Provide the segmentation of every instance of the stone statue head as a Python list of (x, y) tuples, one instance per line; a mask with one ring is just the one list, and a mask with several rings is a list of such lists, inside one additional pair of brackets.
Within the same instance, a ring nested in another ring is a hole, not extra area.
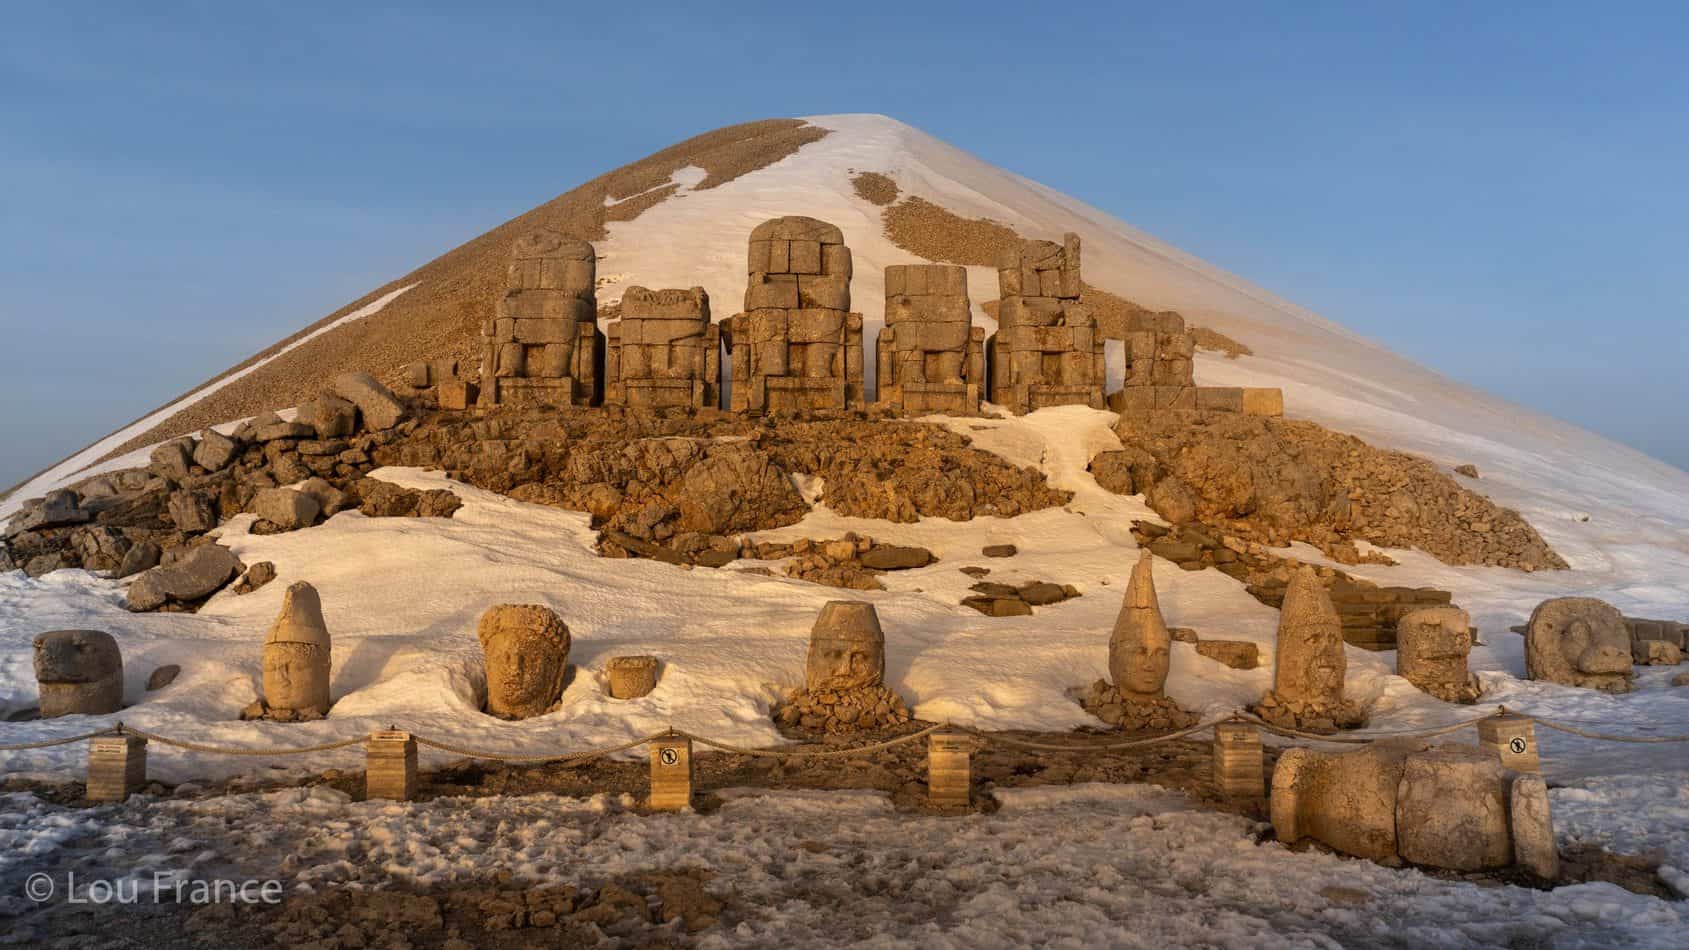
[(1628, 630), (1618, 609), (1594, 598), (1568, 597), (1548, 600), (1539, 605), (1533, 613), (1526, 632), (1526, 670), (1532, 678), (1617, 692), (1627, 691), (1634, 670)]
[(1162, 695), (1170, 666), (1171, 636), (1162, 617), (1153, 583), (1153, 556), (1146, 549), (1133, 569), (1110, 640), (1109, 651), (1109, 668), (1116, 690), (1123, 694), (1149, 697)]
[(41, 634), (34, 638), (34, 665), (37, 681), (47, 683), (87, 683), (102, 680), (115, 673), (121, 676), (122, 664), (120, 648), (110, 633), (94, 630), (59, 630)]
[(874, 607), (868, 603), (853, 601), (831, 601), (824, 606), (812, 629), (806, 671), (806, 688), (810, 690), (845, 690), (878, 686), (883, 683), (885, 658), (884, 638)]
[(1472, 640), (1469, 614), (1451, 605), (1416, 609), (1397, 621), (1397, 672), (1419, 689), (1449, 701), (1469, 701), (1476, 698), (1478, 689), (1475, 679), (1468, 670), (1467, 662)]
[(487, 681), (487, 713), (503, 717), (520, 719), (543, 714), (560, 698), (567, 673), (567, 662), (571, 639), (567, 625), (549, 608), (537, 605), (500, 605), (489, 609), (480, 620), (478, 634), (485, 658)]
[(273, 709), (312, 710), (325, 714), (330, 706), (331, 638), (322, 614), (320, 596), (313, 586), (305, 582), (295, 582), (286, 590), (280, 612), (267, 633), (262, 658), (262, 679), (265, 703)]
[(1324, 585), (1311, 570), (1304, 568), (1293, 575), (1282, 604), (1275, 654), (1274, 690), (1282, 699), (1326, 704), (1341, 702), (1346, 669), (1346, 659), (1340, 619)]

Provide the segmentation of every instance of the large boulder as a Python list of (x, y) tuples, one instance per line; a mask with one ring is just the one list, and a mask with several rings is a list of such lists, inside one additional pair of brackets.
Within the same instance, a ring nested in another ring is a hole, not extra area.
[(171, 602), (187, 604), (200, 600), (222, 588), (240, 569), (239, 561), (228, 549), (216, 544), (200, 544), (171, 564), (151, 568), (140, 575), (131, 584), (127, 593), (127, 608), (138, 612), (155, 610)]
[(357, 407), (351, 402), (333, 395), (325, 394), (315, 399), (300, 404), (296, 411), (295, 421), (311, 426), (318, 438), (325, 439), (341, 438), (353, 434), (356, 429)]
[(194, 440), (190, 437), (182, 437), (157, 446), (150, 452), (148, 470), (155, 475), (172, 482), (180, 482), (186, 480), (192, 472), (193, 464)]
[(185, 489), (179, 489), (170, 495), (167, 508), (171, 520), (180, 531), (191, 534), (205, 533), (218, 525), (217, 511), (211, 498), (202, 492)]
[(238, 442), (211, 429), (205, 429), (199, 435), (199, 439), (193, 453), (193, 462), (210, 473), (219, 471), (228, 466), (239, 452), (240, 446)]
[(1517, 864), (1537, 876), (1552, 879), (1558, 870), (1546, 789), (1540, 777), (1506, 770), (1495, 753), (1472, 746), (1453, 745), (1431, 748), (1421, 741), (1382, 740), (1352, 751), (1325, 752), (1303, 747), (1289, 749), (1280, 756), (1273, 773), (1269, 810), (1276, 837), (1287, 845), (1308, 837), (1343, 853), (1391, 864), (1405, 860), (1426, 866), (1465, 871), (1489, 870)]
[(121, 706), (123, 686), (123, 668), (121, 652), (114, 638), (108, 633), (92, 630), (59, 630), (41, 634), (34, 639), (34, 667), (40, 695), (40, 713), (43, 718), (80, 714), (98, 715), (117, 712)]
[(713, 448), (706, 457), (689, 468), (672, 496), (679, 514), (677, 531), (708, 534), (727, 534), (796, 521), (808, 508), (788, 473), (771, 461), (767, 455), (744, 443), (730, 443)]
[(86, 523), (93, 519), (93, 514), (82, 506), (82, 499), (76, 491), (69, 489), (59, 489), (49, 492), (39, 501), (25, 505), (8, 524), (5, 533), (7, 537), (13, 537), (26, 532)]
[(249, 509), (261, 519), (284, 531), (291, 531), (310, 526), (315, 522), (320, 510), (320, 504), (313, 495), (290, 488), (273, 488), (260, 491), (254, 498)]
[(407, 416), (407, 409), (389, 390), (367, 373), (356, 372), (344, 374), (335, 378), (332, 384), (335, 394), (356, 405), (367, 428), (374, 430), (385, 430), (393, 428)]
[(1513, 775), (1493, 752), (1471, 746), (1446, 746), (1413, 755), (1406, 762), (1398, 795), (1396, 820), (1400, 855), (1415, 864), (1466, 871), (1486, 870), (1509, 866), (1513, 858), (1507, 799)]
[(484, 654), (487, 682), (487, 713), (507, 719), (523, 719), (544, 714), (559, 701), (567, 676), (571, 637), (567, 625), (553, 610), (539, 605), (498, 605), (487, 610), (479, 620), (478, 635)]
[(1270, 801), (1271, 820), (1277, 839), (1288, 844), (1311, 837), (1343, 853), (1384, 862), (1398, 858), (1396, 807), (1398, 792), (1408, 757), (1427, 748), (1424, 744), (1406, 740), (1386, 740), (1351, 751), (1326, 753), (1305, 747), (1290, 748), (1281, 755), (1273, 771)]
[(297, 581), (286, 590), (280, 613), (267, 632), (263, 648), (262, 671), (264, 702), (271, 712), (292, 711), (293, 717), (312, 718), (326, 715), (330, 705), (331, 638), (322, 614), (320, 596), (311, 584)]
[(1470, 618), (1466, 612), (1450, 605), (1412, 610), (1397, 621), (1397, 672), (1420, 690), (1449, 702), (1473, 703), (1481, 693), (1477, 678), (1468, 671), (1467, 660), (1472, 643)]
[(1544, 601), (1533, 611), (1525, 633), (1526, 670), (1529, 678), (1617, 693), (1629, 692), (1634, 673), (1629, 631), (1618, 609), (1595, 598), (1564, 597)]

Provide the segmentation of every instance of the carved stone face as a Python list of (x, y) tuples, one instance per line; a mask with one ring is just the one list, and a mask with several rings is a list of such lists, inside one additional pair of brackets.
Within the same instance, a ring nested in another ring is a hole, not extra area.
[(1282, 607), (1276, 649), (1274, 690), (1283, 699), (1324, 704), (1340, 703), (1346, 671), (1346, 660), (1340, 620), (1324, 587), (1312, 573), (1304, 570), (1293, 576)]
[(1127, 693), (1143, 695), (1159, 695), (1163, 690), (1170, 665), (1170, 645), (1143, 640), (1122, 644), (1123, 675), (1116, 684), (1117, 689)]
[(561, 695), (567, 671), (569, 635), (566, 625), (548, 607), (507, 605), (490, 609), (481, 619), (479, 633), (485, 659), (487, 679), (487, 712), (501, 717), (518, 719), (541, 715), (553, 706)]
[(884, 675), (884, 637), (871, 604), (847, 601), (834, 601), (825, 605), (812, 630), (806, 670), (806, 687), (811, 690), (848, 690), (882, 685)]
[(1469, 617), (1463, 612), (1452, 606), (1415, 611), (1403, 617), (1397, 624), (1398, 672), (1417, 684), (1422, 681), (1464, 684), (1468, 680), (1467, 660), (1471, 645)]
[(265, 644), (262, 661), (264, 698), (267, 705), (275, 709), (314, 710), (326, 713), (328, 708), (330, 664), (328, 651), (317, 645), (297, 642), (275, 642)]
[(1618, 610), (1596, 598), (1555, 598), (1540, 604), (1533, 613), (1526, 635), (1527, 671), (1532, 678), (1579, 686), (1622, 692), (1629, 689), (1633, 662), (1627, 628)]
[(102, 631), (86, 630), (62, 630), (41, 634), (34, 639), (34, 663), (37, 680), (41, 682), (76, 683), (97, 681), (122, 670), (121, 654), (114, 638)]

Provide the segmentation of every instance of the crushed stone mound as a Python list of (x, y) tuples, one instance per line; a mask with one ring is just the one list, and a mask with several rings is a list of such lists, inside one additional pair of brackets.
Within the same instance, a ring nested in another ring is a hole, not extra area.
[(1098, 679), (1080, 696), (1080, 704), (1086, 711), (1107, 723), (1129, 732), (1149, 732), (1169, 731), (1187, 728), (1198, 723), (1198, 716), (1179, 707), (1176, 702), (1164, 696), (1147, 700), (1122, 694), (1106, 680)]
[(1111, 461), (1129, 468), (1130, 482), (1157, 512), (1172, 523), (1202, 522), (1233, 536), (1279, 546), (1303, 540), (1334, 556), (1352, 558), (1353, 542), (1361, 539), (1382, 547), (1417, 548), (1450, 565), (1489, 565), (1531, 571), (1567, 568), (1567, 564), (1522, 517), (1461, 486), (1429, 461), (1401, 452), (1385, 450), (1306, 421), (1225, 413), (1162, 411), (1122, 417), (1115, 429), (1129, 456)]
[(1333, 734), (1341, 730), (1361, 727), (1366, 721), (1365, 709), (1358, 703), (1346, 700), (1337, 705), (1283, 700), (1275, 692), (1269, 691), (1258, 704), (1249, 707), (1249, 712), (1279, 727), (1320, 734)]
[(817, 690), (797, 689), (788, 694), (786, 701), (774, 710), (774, 719), (781, 727), (810, 734), (844, 734), (890, 728), (910, 721), (912, 716), (904, 700), (886, 686), (874, 686), (848, 690)]
[(659, 413), (615, 408), (505, 409), (474, 417), (435, 413), (404, 438), (375, 451), (377, 463), (443, 469), (454, 479), (530, 502), (588, 511), (616, 545), (639, 556), (664, 557), (654, 546), (693, 563), (738, 556), (739, 545), (723, 536), (790, 525), (810, 510), (789, 476), (799, 472), (824, 479), (823, 503), (845, 516), (908, 522), (930, 516), (962, 521), (985, 515), (1009, 516), (1065, 504), (1072, 494), (1050, 488), (1043, 474), (972, 447), (966, 437), (935, 425), (853, 415), (803, 421), (740, 417), (714, 411)]

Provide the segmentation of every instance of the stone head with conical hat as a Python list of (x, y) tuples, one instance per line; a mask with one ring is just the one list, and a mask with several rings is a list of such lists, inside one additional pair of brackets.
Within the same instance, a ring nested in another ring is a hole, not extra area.
[(1144, 550), (1132, 572), (1109, 643), (1109, 670), (1116, 690), (1124, 696), (1157, 697), (1162, 695), (1170, 666), (1171, 636), (1162, 616), (1153, 582), (1153, 555)]
[(874, 607), (870, 603), (839, 600), (826, 603), (812, 628), (806, 670), (806, 688), (810, 690), (846, 690), (879, 686), (883, 684), (885, 664), (885, 641)]
[(331, 639), (323, 617), (319, 594), (311, 584), (297, 581), (286, 590), (280, 612), (267, 634), (263, 650), (263, 680), (264, 702), (272, 709), (316, 712), (325, 715), (330, 705)]

